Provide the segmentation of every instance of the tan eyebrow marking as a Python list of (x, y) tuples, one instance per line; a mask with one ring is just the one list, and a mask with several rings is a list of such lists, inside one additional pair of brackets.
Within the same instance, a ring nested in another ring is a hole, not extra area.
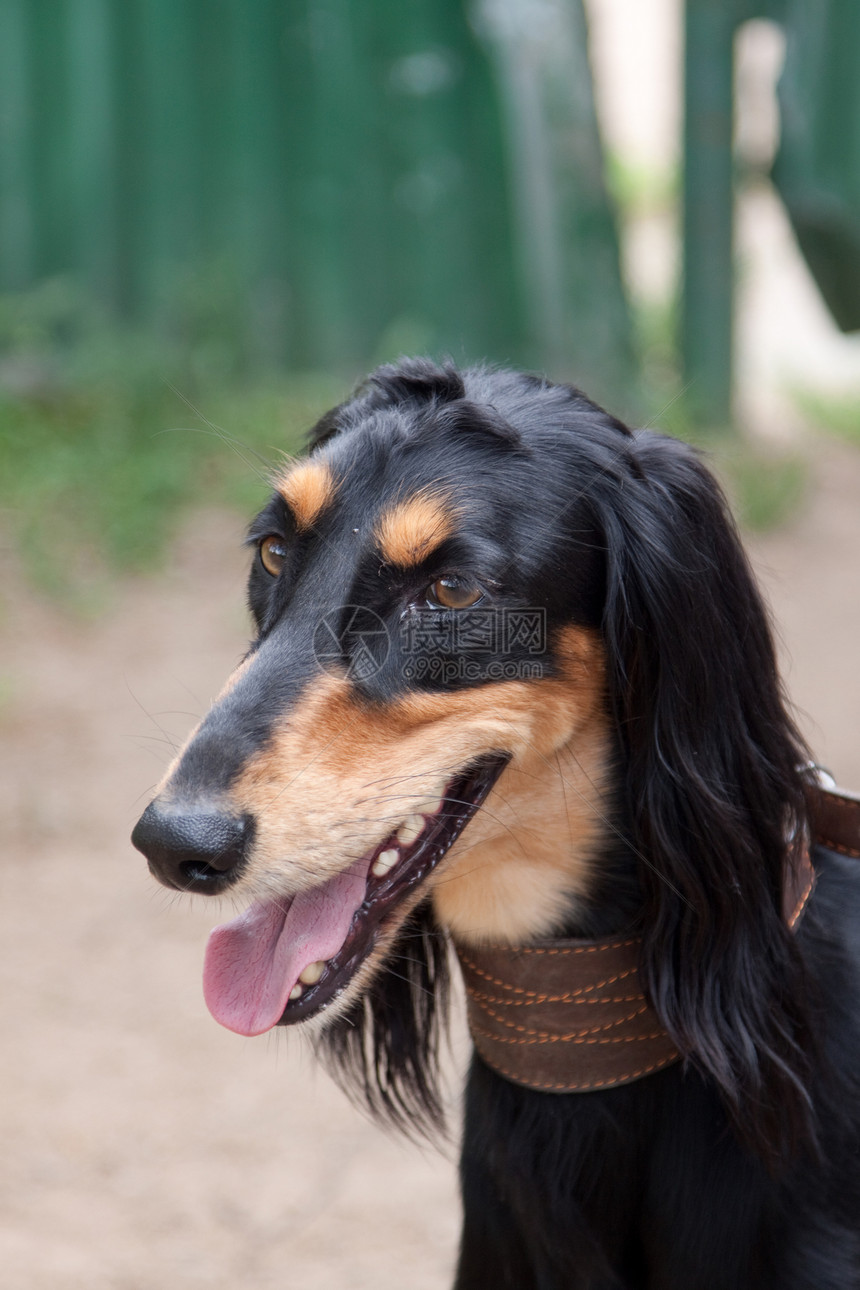
[(328, 464), (323, 461), (306, 460), (288, 468), (275, 478), (275, 487), (292, 511), (299, 531), (304, 531), (312, 527), (321, 515), (333, 502), (337, 489), (337, 482)]
[(421, 492), (398, 503), (382, 514), (375, 527), (375, 534), (382, 556), (386, 562), (400, 566), (416, 565), (425, 559), (433, 549), (454, 532), (457, 515), (456, 510), (446, 498), (434, 492)]

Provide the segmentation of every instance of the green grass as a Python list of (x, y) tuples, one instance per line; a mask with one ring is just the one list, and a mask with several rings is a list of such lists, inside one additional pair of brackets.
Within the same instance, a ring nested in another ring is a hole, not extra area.
[(828, 396), (806, 390), (798, 390), (794, 392), (795, 402), (806, 420), (813, 426), (855, 445), (860, 446), (860, 392), (852, 395)]
[(320, 413), (344, 396), (345, 383), (323, 375), (285, 378), (268, 373), (250, 375), (223, 357), (217, 362), (208, 337), (194, 344), (159, 343), (144, 335), (115, 331), (90, 316), (60, 284), (0, 304), (0, 520), (18, 548), (26, 574), (37, 586), (59, 599), (84, 608), (94, 588), (106, 586), (117, 573), (153, 568), (163, 553), (184, 508), (199, 502), (235, 505), (250, 515), (267, 492), (267, 474), (282, 454), (300, 451), (306, 432)]
[(748, 530), (767, 531), (786, 523), (797, 511), (805, 498), (809, 481), (808, 465), (804, 457), (796, 453), (768, 452), (739, 439), (730, 451), (718, 453), (715, 466), (722, 478), (739, 523)]

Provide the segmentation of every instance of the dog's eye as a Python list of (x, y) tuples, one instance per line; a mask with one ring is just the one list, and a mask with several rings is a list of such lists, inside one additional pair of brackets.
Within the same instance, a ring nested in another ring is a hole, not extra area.
[(482, 589), (472, 582), (454, 577), (443, 577), (434, 582), (427, 592), (429, 603), (452, 609), (460, 609), (472, 607), (482, 599), (483, 594)]
[(268, 536), (259, 543), (260, 558), (264, 568), (270, 575), (277, 577), (283, 567), (287, 552), (283, 540), (276, 536)]

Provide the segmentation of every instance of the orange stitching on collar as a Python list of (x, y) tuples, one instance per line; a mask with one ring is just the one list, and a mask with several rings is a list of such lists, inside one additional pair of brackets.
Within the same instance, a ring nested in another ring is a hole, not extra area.
[[(494, 985), (498, 986), (515, 994), (531, 996), (537, 1003), (541, 997), (538, 991), (529, 990), (523, 987), (512, 986), (500, 979), (492, 976), (481, 969), (462, 952), (458, 951), (461, 962), (483, 979)], [(595, 991), (637, 974), (635, 967), (595, 983), (570, 992), (571, 999), (584, 994), (591, 994)], [(568, 1001), (567, 998), (552, 999), (548, 996), (543, 996), (549, 1001)], [(624, 942), (624, 945), (631, 945), (639, 942)]]
[(542, 947), (510, 947), (518, 953), (536, 955), (544, 955), (551, 956), (589, 954), (601, 953), (605, 951), (639, 945), (639, 938), (633, 938), (623, 941), (607, 942), (584, 946)]
[(860, 849), (853, 849), (843, 844), (826, 839), (820, 837), (819, 841), (822, 846), (838, 853), (850, 856), (854, 858), (860, 858)]
[(628, 1023), (649, 1010), (649, 1005), (643, 1001), (642, 1006), (630, 1013), (602, 1025), (560, 1036), (549, 1031), (539, 1030), (518, 1024), (503, 1017), (487, 1006), (483, 1011), (507, 1028), (525, 1034), (538, 1036), (551, 1042), (557, 1040), (567, 1041), (593, 1034), (598, 1034)]
[(529, 1007), (547, 1003), (569, 1003), (573, 1006), (592, 1005), (601, 1005), (611, 1003), (626, 1003), (642, 1001), (646, 996), (640, 991), (630, 996), (599, 995), (594, 997), (578, 998), (571, 992), (560, 995), (536, 994), (534, 998), (524, 999), (501, 998), (478, 990), (466, 983), (467, 994), (478, 1001), (513, 1008)]
[(601, 1046), (649, 1041), (664, 1037), (666, 1032), (662, 1028), (651, 1033), (603, 1038), (591, 1038), (585, 1037), (576, 1032), (566, 1035), (545, 1034), (541, 1037), (529, 1039), (495, 1035), (476, 1026), (472, 1028), (472, 1035), (480, 1035), (496, 1043), (519, 1046), (529, 1046), (559, 1043), (569, 1043), (573, 1045)]
[(799, 899), (797, 905), (788, 922), (789, 930), (794, 930), (796, 924), (805, 910), (816, 880), (815, 872), (810, 863), (810, 872), (805, 889)]

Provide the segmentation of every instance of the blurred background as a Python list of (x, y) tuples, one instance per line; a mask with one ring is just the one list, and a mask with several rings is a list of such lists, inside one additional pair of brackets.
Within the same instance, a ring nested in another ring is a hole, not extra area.
[[(446, 1287), (458, 1230), (453, 1149), (419, 1152), (371, 1129), (283, 1034), (248, 1042), (219, 1029), (204, 1010), (199, 980), (205, 934), (218, 914), (156, 890), (126, 836), (173, 749), (204, 709), (245, 646), (242, 532), (281, 453), (299, 451), (308, 426), (371, 366), (409, 352), (527, 366), (576, 383), (620, 415), (700, 442), (726, 484), (777, 620), (788, 687), (814, 750), (848, 787), (860, 788), (860, 688), (855, 677), (860, 607), (860, 14), (852, 0), (224, 0), (0, 0), (0, 796), (6, 844), (0, 922), (6, 1039), (1, 1063), (4, 1159), (0, 1169), (0, 1265), (9, 1290), (211, 1288)], [(451, 1066), (454, 1091), (465, 1049), (457, 1028)]]

